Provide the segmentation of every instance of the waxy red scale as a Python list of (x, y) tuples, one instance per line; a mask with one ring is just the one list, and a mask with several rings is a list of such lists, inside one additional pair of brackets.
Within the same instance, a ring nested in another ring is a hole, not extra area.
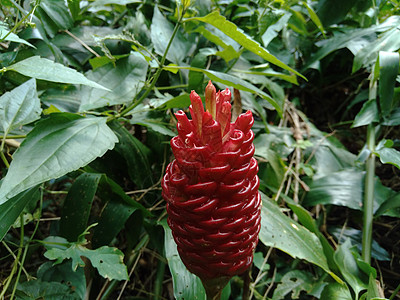
[(204, 283), (218, 282), (218, 278), (228, 278), (243, 273), (252, 263), (254, 249), (257, 245), (261, 219), (260, 215), (261, 199), (258, 191), (259, 181), (257, 176), (258, 168), (257, 162), (253, 157), (255, 149), (253, 143), (254, 135), (251, 129), (254, 122), (251, 111), (240, 115), (234, 123), (230, 122), (231, 114), (230, 93), (229, 89), (216, 93), (215, 87), (210, 82), (205, 90), (207, 111), (205, 111), (200, 97), (193, 90), (190, 96), (191, 102), (190, 110), (191, 121), (182, 110), (176, 113), (178, 135), (170, 141), (175, 160), (169, 164), (162, 182), (162, 194), (167, 203), (168, 221), (181, 258), (188, 270), (200, 277)]

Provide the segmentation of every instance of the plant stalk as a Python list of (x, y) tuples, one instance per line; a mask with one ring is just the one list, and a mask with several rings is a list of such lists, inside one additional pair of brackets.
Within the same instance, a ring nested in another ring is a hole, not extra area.
[(372, 232), (373, 222), (373, 213), (374, 195), (374, 191), (375, 163), (375, 153), (374, 155), (376, 141), (375, 132), (375, 127), (373, 124), (369, 124), (367, 134), (367, 147), (370, 152), (370, 154), (367, 160), (366, 165), (365, 185), (364, 192), (363, 217), (363, 226), (362, 249), (362, 259), (370, 265), (371, 259)]
[(165, 50), (164, 54), (161, 60), (158, 68), (152, 80), (150, 85), (140, 98), (128, 107), (124, 109), (121, 113), (116, 116), (116, 118), (122, 117), (129, 113), (132, 110), (137, 106), (144, 100), (154, 87), (163, 69), (167, 54), (177, 33), (180, 26), (181, 26), (184, 13), (183, 12), (179, 19), (174, 28), (173, 32)]

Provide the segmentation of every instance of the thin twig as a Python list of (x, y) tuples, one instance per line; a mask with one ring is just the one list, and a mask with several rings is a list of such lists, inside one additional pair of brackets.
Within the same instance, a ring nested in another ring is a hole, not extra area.
[(102, 57), (96, 52), (89, 46), (83, 41), (79, 38), (73, 34), (68, 30), (64, 30), (65, 34), (66, 32), (67, 34), (78, 42), (86, 49), (91, 53), (97, 57)]

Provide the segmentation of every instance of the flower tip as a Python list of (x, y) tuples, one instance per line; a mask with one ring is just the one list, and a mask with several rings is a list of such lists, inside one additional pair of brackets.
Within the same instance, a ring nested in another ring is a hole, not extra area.
[(206, 87), (205, 91), (206, 111), (207, 109), (215, 120), (216, 114), (216, 89), (215, 87), (210, 80)]

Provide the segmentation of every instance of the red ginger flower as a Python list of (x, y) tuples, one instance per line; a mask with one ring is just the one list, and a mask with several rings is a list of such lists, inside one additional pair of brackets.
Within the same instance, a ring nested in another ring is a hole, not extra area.
[(254, 250), (257, 244), (261, 218), (260, 214), (261, 200), (258, 191), (259, 184), (257, 162), (253, 157), (255, 149), (253, 144), (254, 134), (251, 129), (254, 119), (250, 111), (240, 115), (235, 122), (231, 124), (231, 95), (229, 88), (217, 93), (210, 80), (205, 90), (206, 112), (198, 94), (193, 90), (190, 96), (191, 104), (189, 108), (193, 120), (189, 120), (183, 111), (176, 112), (178, 135), (170, 141), (175, 160), (169, 164), (162, 182), (162, 194), (167, 203), (168, 221), (181, 258), (188, 270), (200, 277), (208, 293), (217, 293), (209, 290), (222, 288), (232, 276), (240, 274), (247, 270), (252, 262)]

